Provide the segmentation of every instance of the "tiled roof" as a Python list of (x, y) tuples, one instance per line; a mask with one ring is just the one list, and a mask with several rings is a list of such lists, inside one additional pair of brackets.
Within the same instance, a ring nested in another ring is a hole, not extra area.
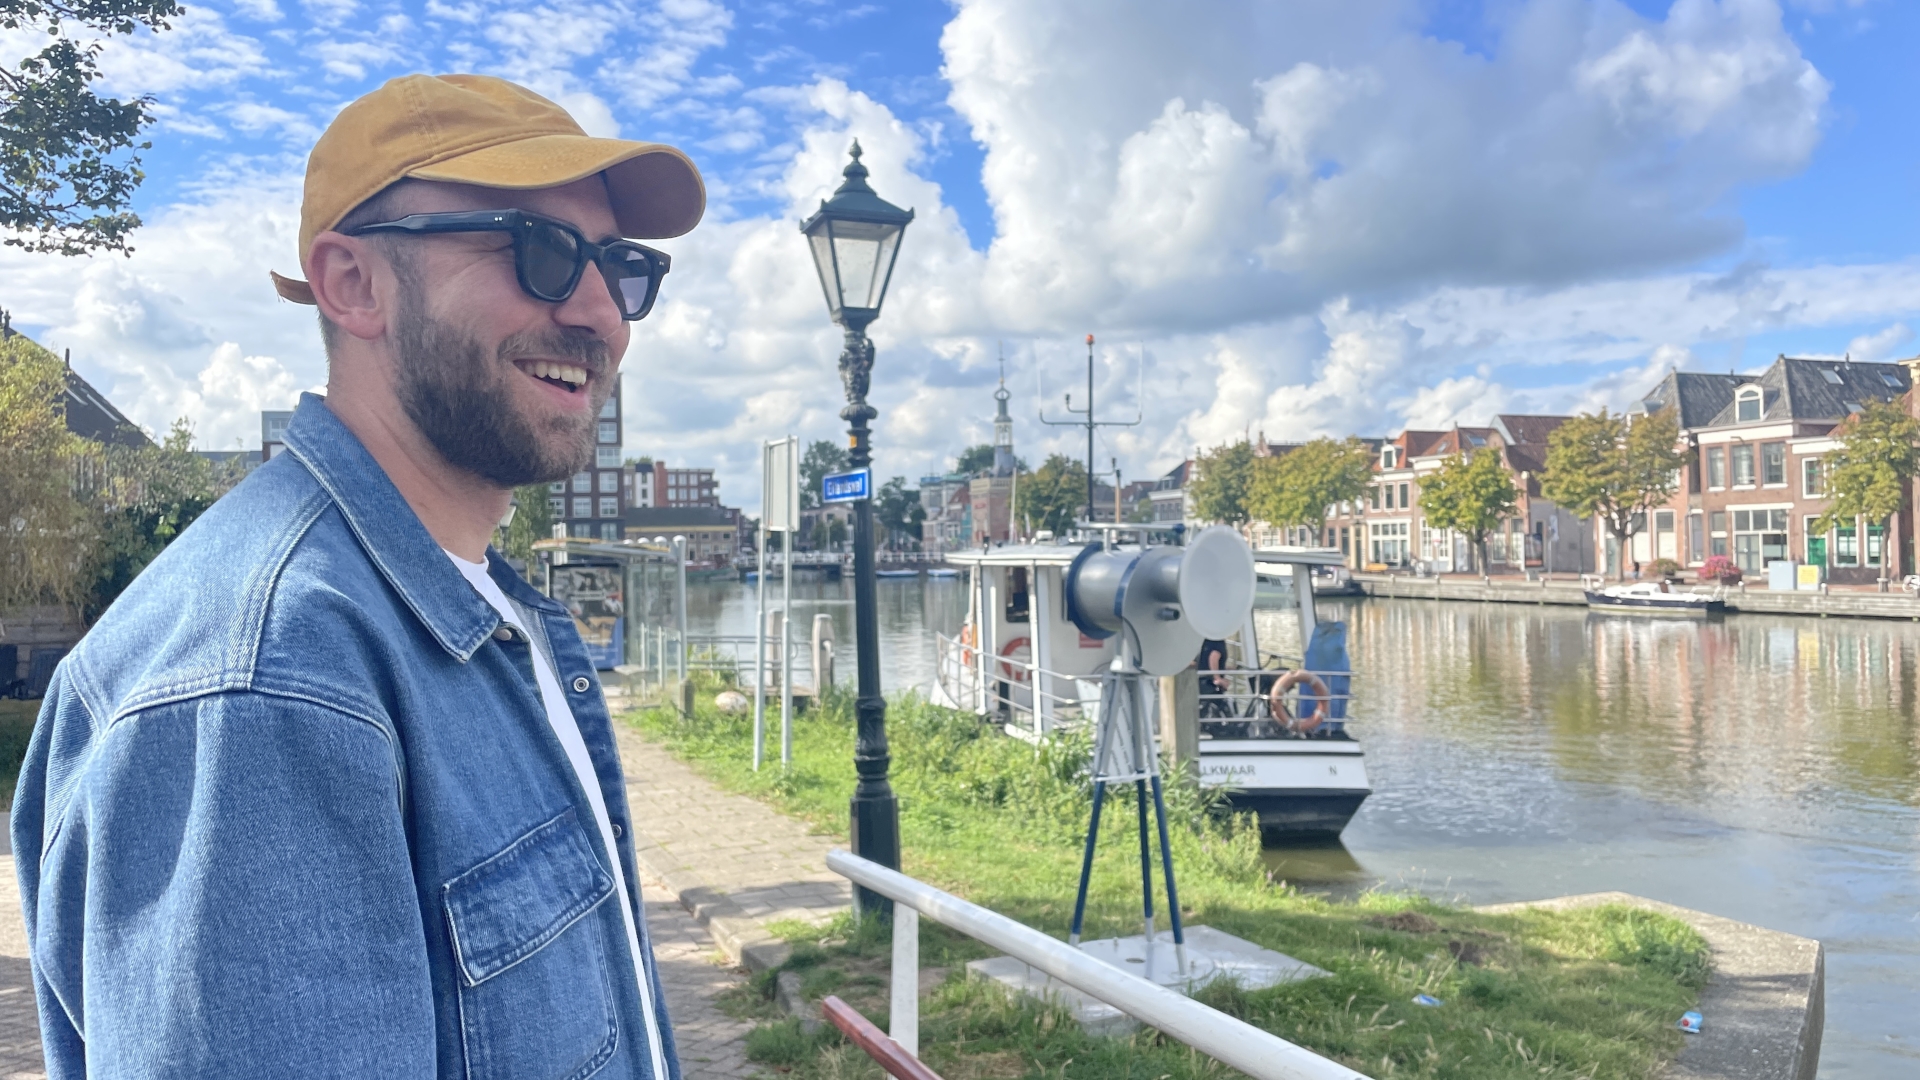
[(1502, 441), (1509, 445), (1522, 444), (1546, 444), (1553, 431), (1571, 418), (1566, 416), (1503, 414), (1494, 417), (1493, 428), (1500, 434)]
[(1432, 448), (1451, 432), (1406, 430), (1396, 439), (1407, 458), (1425, 456), (1434, 452)]
[[(1764, 421), (1839, 422), (1869, 401), (1883, 401), (1898, 398), (1912, 388), (1909, 370), (1897, 363), (1855, 363), (1839, 360), (1780, 357), (1768, 370), (1756, 378), (1740, 378), (1734, 387), (1754, 384), (1763, 388)], [(1732, 393), (1706, 426), (1730, 426), (1738, 422)]]
[(83, 378), (69, 367), (66, 371), (65, 412), (67, 428), (75, 435), (98, 442), (133, 447), (154, 445), (147, 436)]
[(1638, 410), (1650, 414), (1659, 412), (1677, 402), (1679, 406), (1678, 426), (1683, 430), (1702, 427), (1713, 423), (1716, 416), (1731, 404), (1735, 388), (1749, 381), (1748, 377), (1730, 374), (1672, 371), (1639, 403)]

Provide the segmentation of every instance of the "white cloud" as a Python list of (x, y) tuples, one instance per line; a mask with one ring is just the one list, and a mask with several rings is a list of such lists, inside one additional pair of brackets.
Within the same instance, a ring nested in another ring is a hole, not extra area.
[(1914, 332), (1903, 322), (1897, 322), (1877, 332), (1852, 338), (1847, 347), (1846, 354), (1854, 360), (1864, 362), (1875, 362), (1887, 360), (1897, 355), (1902, 348), (1915, 337)]

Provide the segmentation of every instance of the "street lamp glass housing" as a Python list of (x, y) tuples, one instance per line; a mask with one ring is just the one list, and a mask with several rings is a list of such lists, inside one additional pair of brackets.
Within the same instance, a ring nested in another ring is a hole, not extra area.
[(868, 171), (860, 162), (861, 151), (856, 141), (851, 150), (852, 161), (844, 171), (845, 181), (800, 228), (806, 234), (832, 320), (852, 329), (862, 329), (878, 315), (888, 286), (904, 227), (914, 219), (913, 211), (901, 209), (879, 198), (866, 183)]

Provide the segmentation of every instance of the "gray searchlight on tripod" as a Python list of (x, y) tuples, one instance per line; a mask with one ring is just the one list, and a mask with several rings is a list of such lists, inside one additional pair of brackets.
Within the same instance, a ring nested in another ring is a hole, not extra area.
[(1138, 815), (1146, 953), (1150, 973), (1155, 941), (1152, 851), (1148, 824), (1150, 795), (1166, 885), (1177, 972), (1188, 972), (1158, 759), (1153, 747), (1152, 712), (1146, 681), (1152, 677), (1175, 674), (1191, 664), (1205, 639), (1226, 637), (1245, 624), (1255, 593), (1255, 559), (1243, 538), (1231, 528), (1216, 526), (1202, 530), (1184, 547), (1115, 548), (1091, 543), (1076, 557), (1064, 578), (1068, 617), (1083, 634), (1102, 639), (1119, 636), (1115, 659), (1103, 680), (1092, 767), (1093, 802), (1070, 933), (1069, 944), (1079, 945), (1102, 810), (1109, 784), (1134, 784)]

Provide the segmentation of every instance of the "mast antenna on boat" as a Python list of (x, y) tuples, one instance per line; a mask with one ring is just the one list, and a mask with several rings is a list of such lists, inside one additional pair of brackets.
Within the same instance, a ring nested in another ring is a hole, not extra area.
[(1096, 507), (1095, 492), (1095, 441), (1097, 429), (1104, 427), (1135, 427), (1143, 421), (1143, 415), (1140, 400), (1136, 400), (1136, 418), (1131, 421), (1103, 421), (1097, 419), (1095, 411), (1095, 383), (1094, 334), (1088, 333), (1085, 339), (1087, 350), (1087, 395), (1085, 408), (1074, 408), (1070, 391), (1064, 396), (1066, 413), (1084, 416), (1085, 420), (1049, 420), (1041, 407), (1039, 414), (1039, 421), (1045, 425), (1084, 427), (1086, 431), (1087, 447), (1085, 468), (1087, 481), (1086, 504), (1086, 520), (1094, 520)]

